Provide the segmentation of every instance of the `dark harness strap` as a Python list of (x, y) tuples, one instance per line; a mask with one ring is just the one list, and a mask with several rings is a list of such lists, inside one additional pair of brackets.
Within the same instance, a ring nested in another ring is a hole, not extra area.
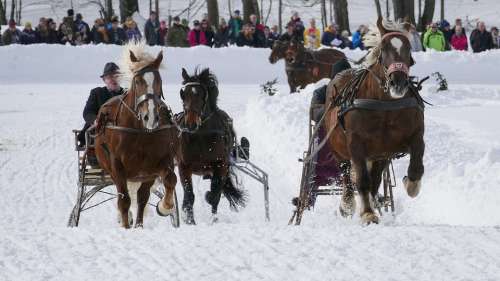
[(418, 102), (416, 98), (412, 97), (407, 97), (409, 98), (404, 98), (396, 100), (385, 101), (370, 99), (355, 99), (352, 104), (340, 112), (339, 114), (342, 115), (352, 110), (358, 109), (376, 111), (395, 111), (410, 108), (416, 108), (423, 112), (424, 110), (423, 106)]

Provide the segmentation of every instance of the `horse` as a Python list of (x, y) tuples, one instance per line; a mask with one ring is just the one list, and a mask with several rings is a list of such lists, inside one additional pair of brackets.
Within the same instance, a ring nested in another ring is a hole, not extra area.
[(280, 60), (285, 58), (286, 54), (285, 53), (288, 47), (288, 41), (275, 40), (273, 44), (271, 53), (269, 57), (269, 61), (272, 65), (276, 63)]
[[(178, 129), (173, 122), (170, 110), (162, 100), (162, 82), (159, 70), (163, 59), (162, 51), (158, 54), (156, 58), (145, 52), (145, 45), (131, 43), (124, 48), (123, 62), (124, 66), (123, 78), (129, 81), (130, 85), (129, 90), (123, 95), (111, 99), (101, 107), (97, 119), (97, 135), (95, 139), (95, 150), (98, 161), (105, 172), (109, 173), (117, 189), (118, 206), (121, 224), (123, 228), (129, 229), (134, 220), (128, 216), (132, 198), (137, 200), (137, 211), (135, 223), (135, 227), (143, 227), (143, 215), (150, 196), (150, 190), (156, 179), (160, 177), (166, 190), (165, 195), (157, 206), (157, 212), (162, 216), (172, 215), (175, 209), (174, 200), (174, 194), (177, 178), (174, 172), (174, 160), (179, 150)], [(132, 186), (139, 186), (138, 190), (133, 190)]]
[[(328, 85), (327, 92), (325, 120), (324, 125), (327, 131), (328, 142), (338, 162), (350, 164), (353, 173), (351, 177), (359, 194), (361, 203), (360, 216), (363, 224), (378, 223), (379, 219), (374, 210), (373, 203), (378, 191), (381, 181), (382, 172), (392, 158), (402, 154), (410, 153), (410, 161), (407, 174), (402, 180), (408, 195), (413, 198), (419, 194), (424, 171), (423, 158), (425, 148), (424, 137), (424, 103), (409, 75), (409, 69), (414, 63), (411, 53), (410, 43), (406, 35), (408, 28), (407, 24), (388, 22), (379, 17), (377, 24), (364, 39), (365, 46), (373, 47), (365, 58), (363, 67), (358, 70), (347, 70), (340, 73)], [(352, 216), (355, 210), (354, 189), (352, 185), (344, 184), (340, 208), (342, 216)]]
[(351, 67), (344, 53), (338, 50), (328, 48), (317, 50), (309, 50), (305, 48), (302, 42), (294, 39), (289, 42), (285, 53), (286, 67), (286, 71), (291, 93), (296, 92), (297, 88), (303, 89), (309, 84), (314, 83), (324, 78), (332, 79), (336, 74), (345, 69)]
[(178, 170), (184, 193), (182, 208), (183, 220), (188, 224), (196, 224), (193, 211), (194, 197), (192, 179), (193, 174), (202, 176), (211, 179), (210, 191), (206, 192), (205, 199), (211, 206), (212, 217), (211, 222), (216, 222), (218, 206), (222, 192), (229, 202), (231, 209), (236, 210), (240, 207), (244, 207), (246, 202), (246, 193), (235, 185), (236, 180), (230, 171), (230, 155), (236, 141), (231, 119), (225, 112), (218, 108), (217, 102), (218, 92), (218, 84), (216, 76), (207, 68), (200, 71), (196, 70), (193, 76), (189, 76), (186, 70), (182, 68), (183, 86), (180, 93), (183, 104), (183, 112), (178, 115), (176, 119), (182, 130), (180, 145), (180, 158), (178, 162)]

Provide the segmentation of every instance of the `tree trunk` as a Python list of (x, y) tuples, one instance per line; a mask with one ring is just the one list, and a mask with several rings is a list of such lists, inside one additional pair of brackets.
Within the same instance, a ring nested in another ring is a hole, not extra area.
[(333, 2), (335, 0), (330, 0), (329, 3), (329, 20), (327, 24), (327, 26), (331, 23), (333, 22), (334, 18), (333, 19), (334, 15)]
[(159, 0), (155, 0), (155, 11), (158, 16), (159, 19), (160, 8), (159, 10)]
[(272, 10), (272, 8), (273, 0), (270, 0), (269, 3), (269, 5), (266, 16), (265, 17), (263, 23), (265, 25), (267, 25), (268, 20), (270, 16), (270, 14)]
[(435, 5), (435, 0), (425, 0), (424, 5), (423, 13), (418, 25), (418, 30), (420, 31), (424, 31), (427, 25), (431, 23), (433, 20)]
[(120, 0), (120, 13), (121, 21), (123, 22), (125, 21), (127, 17), (132, 16), (134, 13), (139, 11), (139, 9), (138, 0)]
[(11, 1), (11, 6), (10, 19), (14, 19), (15, 15), (16, 1), (14, 0)]
[(106, 20), (109, 22), (113, 16), (114, 15), (113, 6), (112, 0), (106, 0), (106, 10), (105, 12), (106, 16)]
[(382, 17), (382, 12), (379, 0), (374, 0), (376, 7), (377, 13), (377, 17), (380, 17), (378, 18)]
[(321, 0), (321, 19), (323, 31), (326, 27), (327, 25), (327, 21), (326, 4), (326, 0)]
[(5, 25), (7, 24), (6, 19), (5, 8), (2, 1), (0, 1), (0, 25)]
[(19, 2), (17, 6), (16, 21), (19, 25), (21, 23), (22, 15), (22, 0), (19, 0)]
[(216, 27), (214, 28), (218, 28), (219, 16), (218, 5), (218, 1), (216, 0), (206, 0), (207, 4), (208, 19), (211, 25), (214, 26)]
[(414, 8), (414, 0), (393, 0), (394, 18), (394, 20), (399, 21), (407, 21), (413, 24), (415, 24)]
[(281, 35), (282, 31), (282, 7), (283, 9), (282, 4), (282, 0), (279, 0), (278, 5), (278, 22), (279, 32)]
[(259, 9), (258, 0), (242, 0), (243, 7), (244, 21), (244, 22), (248, 22), (251, 14), (255, 14), (259, 20), (260, 18), (260, 13)]
[(389, 19), (390, 17), (389, 1), (390, 0), (386, 0), (386, 18)]
[(336, 24), (338, 25), (340, 30), (337, 31), (340, 33), (345, 30), (349, 31), (349, 35), (350, 33), (349, 22), (348, 13), (347, 0), (334, 0), (334, 16)]
[(441, 15), (441, 20), (442, 22), (445, 18), (445, 13), (444, 0), (439, 1), (442, 3), (440, 3), (441, 5), (441, 12), (440, 17)]

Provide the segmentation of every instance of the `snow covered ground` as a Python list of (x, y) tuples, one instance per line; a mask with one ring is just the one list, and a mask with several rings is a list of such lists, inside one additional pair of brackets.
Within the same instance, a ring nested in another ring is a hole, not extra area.
[[(0, 280), (136, 280), (385, 280), (498, 280), (500, 276), (500, 129), (499, 122), (500, 90), (494, 64), (500, 57), (500, 51), (476, 55), (468, 53), (424, 53), (415, 55), (416, 65), (412, 72), (421, 76), (439, 70), (449, 81), (450, 91), (437, 93), (435, 82), (429, 82), (423, 91), (424, 98), (435, 105), (426, 109), (426, 152), (424, 162), (426, 168), (421, 195), (415, 199), (409, 199), (399, 183), (409, 162), (406, 158), (394, 162), (397, 181), (395, 215), (383, 215), (380, 225), (362, 227), (357, 216), (347, 221), (337, 214), (338, 198), (320, 198), (316, 210), (305, 213), (302, 227), (286, 226), (293, 209), (289, 200), (298, 193), (301, 165), (297, 160), (307, 144), (307, 110), (314, 84), (298, 95), (288, 95), (283, 64), (272, 66), (267, 63), (268, 50), (236, 49), (213, 50), (205, 48), (165, 50), (166, 67), (162, 72), (167, 102), (176, 112), (181, 109), (178, 93), (181, 66), (191, 70), (198, 64), (212, 67), (220, 80), (220, 106), (233, 116), (237, 133), (250, 139), (252, 160), (270, 174), (271, 222), (265, 223), (262, 187), (248, 178), (242, 178), (250, 196), (248, 207), (239, 213), (231, 213), (225, 200), (220, 208), (220, 224), (209, 225), (209, 207), (202, 198), (209, 184), (199, 178), (194, 179), (196, 196), (195, 209), (198, 226), (173, 229), (168, 221), (150, 211), (143, 230), (122, 230), (117, 224), (114, 203), (101, 206), (83, 214), (80, 228), (68, 229), (66, 223), (76, 195), (77, 165), (71, 130), (82, 126), (81, 113), (90, 88), (100, 84), (98, 76), (105, 61), (116, 59), (121, 52), (118, 47), (106, 46), (67, 47), (61, 46), (14, 46), (0, 48), (0, 99), (0, 213), (4, 216), (0, 234)], [(260, 94), (259, 84), (276, 77), (280, 80), (279, 95), (271, 97)], [(359, 57), (362, 52), (348, 52), (349, 57)], [(178, 194), (182, 197), (181, 186), (177, 185)]]

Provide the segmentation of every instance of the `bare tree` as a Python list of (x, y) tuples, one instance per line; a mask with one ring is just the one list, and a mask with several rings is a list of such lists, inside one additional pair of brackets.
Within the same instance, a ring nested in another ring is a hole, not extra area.
[(1, 0), (0, 2), (0, 25), (5, 25), (7, 24), (6, 17), (6, 12), (5, 10), (6, 8), (2, 2)]
[(14, 0), (11, 1), (11, 6), (10, 19), (14, 19), (15, 15), (16, 1)]
[(350, 33), (349, 22), (348, 11), (347, 0), (334, 0), (334, 16), (336, 24), (339, 26), (339, 32), (346, 30)]
[(435, 0), (425, 0), (424, 3), (424, 9), (422, 15), (423, 16), (419, 19), (418, 28), (419, 31), (424, 31), (427, 24), (431, 23), (433, 20), (435, 5)]
[(394, 18), (396, 20), (400, 20), (407, 19), (413, 24), (415, 23), (414, 8), (414, 0), (393, 0)]
[(382, 13), (381, 6), (379, 0), (374, 0), (376, 7), (377, 13), (377, 17), (380, 17), (378, 18), (382, 17)]
[(219, 18), (218, 1), (216, 0), (206, 0), (207, 4), (208, 19), (212, 26), (215, 26), (217, 29), (218, 27)]
[(283, 5), (282, 0), (279, 0), (278, 5), (278, 19), (279, 33), (282, 33), (282, 17)]
[(441, 0), (440, 3), (441, 8), (441, 12), (440, 17), (441, 15), (441, 20), (442, 22), (445, 18), (445, 9), (444, 0)]
[(321, 0), (321, 18), (322, 28), (325, 29), (327, 25), (327, 17), (326, 4), (326, 0)]
[(127, 17), (132, 16), (134, 13), (139, 11), (139, 9), (138, 0), (120, 0), (120, 13), (121, 21), (123, 22), (125, 21)]
[(269, 4), (267, 12), (265, 17), (264, 20), (263, 24), (266, 25), (267, 25), (267, 23), (271, 13), (273, 4), (273, 0), (269, 0)]
[(258, 0), (242, 0), (243, 7), (244, 21), (244, 22), (248, 22), (251, 14), (255, 14), (259, 20), (260, 18), (260, 12), (259, 7)]

